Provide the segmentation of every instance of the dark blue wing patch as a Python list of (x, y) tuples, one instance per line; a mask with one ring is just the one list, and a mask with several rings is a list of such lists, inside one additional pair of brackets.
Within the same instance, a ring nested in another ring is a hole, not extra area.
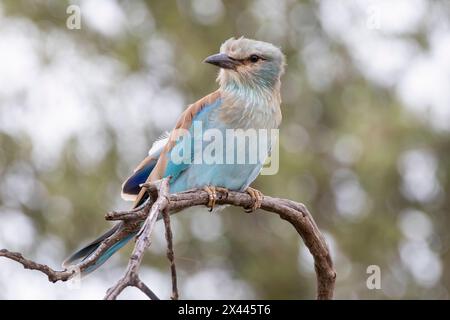
[(122, 189), (122, 194), (135, 195), (139, 194), (141, 189), (140, 185), (146, 182), (147, 179), (157, 162), (157, 159), (152, 159), (148, 163), (138, 170), (130, 177), (124, 182)]

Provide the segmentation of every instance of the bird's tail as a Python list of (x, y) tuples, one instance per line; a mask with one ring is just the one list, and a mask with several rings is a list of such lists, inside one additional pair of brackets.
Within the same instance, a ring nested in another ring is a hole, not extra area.
[[(154, 168), (163, 149), (169, 138), (169, 133), (166, 133), (156, 141), (149, 152), (149, 156), (145, 158), (131, 176), (126, 180), (122, 186), (122, 197), (126, 200), (134, 200), (133, 210), (134, 209), (140, 206), (146, 201), (149, 196), (145, 189), (141, 188), (141, 184), (147, 182), (151, 173)], [(63, 262), (63, 267), (67, 268), (73, 265), (89, 258), (105, 240), (114, 234), (122, 225), (120, 222), (111, 229), (84, 247), (73, 254)], [(93, 265), (82, 271), (82, 275), (87, 274), (97, 269), (104, 263), (116, 252), (128, 243), (137, 233), (137, 232), (128, 235), (116, 243), (102, 254)]]
[[(85, 260), (91, 256), (105, 240), (111, 236), (121, 227), (121, 223), (118, 223), (111, 229), (93, 241), (83, 248), (79, 250), (73, 254), (63, 262), (63, 267), (67, 268), (76, 263), (81, 262)], [(95, 263), (87, 268), (81, 272), (81, 275), (86, 275), (92, 272), (98, 268), (110, 258), (113, 254), (119, 250), (129, 242), (137, 233), (132, 233), (127, 236), (116, 243), (104, 252), (97, 259)]]
[[(72, 265), (83, 261), (89, 258), (105, 240), (114, 234), (122, 225), (122, 223), (118, 223), (111, 229), (84, 247), (73, 254), (62, 263), (63, 267), (67, 269)], [(126, 181), (123, 188), (123, 192), (126, 191), (128, 196), (135, 193), (133, 209), (138, 207), (144, 203), (148, 199), (148, 194), (144, 189), (140, 188), (139, 184), (146, 182), (146, 177), (142, 176), (135, 178), (136, 174), (140, 174), (142, 171), (137, 171), (133, 176)], [(103, 264), (115, 253), (128, 243), (139, 232), (133, 232), (120, 240), (108, 249), (99, 256), (94, 264), (90, 266), (81, 272), (81, 276), (86, 275), (92, 272), (98, 268)], [(152, 167), (148, 171), (149, 173), (154, 166), (153, 161), (150, 165)], [(133, 189), (130, 187), (135, 184), (138, 186)]]

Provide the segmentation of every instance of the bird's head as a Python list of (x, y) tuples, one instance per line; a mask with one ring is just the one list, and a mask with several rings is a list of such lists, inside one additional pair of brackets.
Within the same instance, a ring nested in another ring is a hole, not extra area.
[(238, 86), (250, 87), (250, 88), (270, 90), (279, 89), (280, 83), (280, 78), (284, 71), (285, 57), (279, 48), (269, 43), (260, 41), (253, 40), (242, 37), (238, 39), (233, 38), (229, 39), (222, 44), (220, 48), (220, 53), (210, 56), (203, 61), (212, 64), (221, 68), (218, 78), (221, 87)]

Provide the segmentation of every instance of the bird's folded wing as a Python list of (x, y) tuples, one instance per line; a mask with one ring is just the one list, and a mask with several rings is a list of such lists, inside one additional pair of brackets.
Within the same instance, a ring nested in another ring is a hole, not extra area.
[(149, 152), (149, 156), (145, 158), (137, 168), (134, 173), (123, 185), (122, 193), (123, 197), (130, 200), (134, 200), (134, 207), (139, 206), (143, 201), (145, 191), (139, 187), (142, 183), (156, 181), (164, 177), (168, 171), (170, 176), (177, 176), (188, 167), (188, 164), (176, 164), (170, 163), (170, 170), (167, 170), (170, 160), (170, 152), (180, 140), (180, 134), (189, 131), (195, 118), (203, 111), (217, 102), (220, 97), (220, 92), (217, 90), (192, 104), (182, 113), (174, 129), (171, 131), (169, 136), (155, 142)]

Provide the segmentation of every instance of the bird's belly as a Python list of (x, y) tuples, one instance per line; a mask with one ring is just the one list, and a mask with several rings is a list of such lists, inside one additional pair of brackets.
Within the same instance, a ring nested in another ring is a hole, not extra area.
[(171, 192), (179, 192), (194, 188), (200, 188), (207, 185), (211, 185), (223, 187), (232, 190), (238, 191), (243, 189), (250, 183), (249, 180), (254, 172), (261, 165), (255, 164), (193, 164), (176, 179), (171, 186)]

